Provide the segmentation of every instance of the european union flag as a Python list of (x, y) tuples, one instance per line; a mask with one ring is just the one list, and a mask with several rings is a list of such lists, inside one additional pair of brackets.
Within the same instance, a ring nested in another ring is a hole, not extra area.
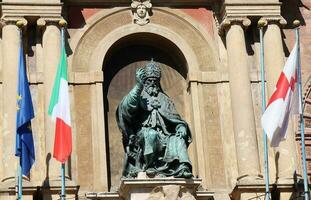
[(22, 173), (27, 176), (28, 176), (31, 168), (35, 160), (35, 156), (34, 145), (31, 126), (31, 120), (34, 116), (33, 106), (30, 92), (29, 85), (26, 73), (24, 58), (22, 40), (21, 38), (21, 43), (19, 51), (18, 82), (17, 110), (16, 121), (16, 156), (20, 157), (20, 164), (22, 169)]

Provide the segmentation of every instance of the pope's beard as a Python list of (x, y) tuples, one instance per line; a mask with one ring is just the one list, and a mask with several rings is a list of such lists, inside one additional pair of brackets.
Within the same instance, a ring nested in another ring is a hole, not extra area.
[(152, 96), (156, 97), (160, 91), (160, 88), (158, 86), (154, 85), (149, 85), (151, 86), (146, 85), (145, 84), (144, 89), (150, 96)]

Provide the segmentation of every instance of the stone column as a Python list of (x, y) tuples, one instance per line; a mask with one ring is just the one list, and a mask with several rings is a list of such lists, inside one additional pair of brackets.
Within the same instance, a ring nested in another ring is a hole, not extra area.
[(234, 128), (238, 168), (239, 177), (238, 178), (239, 182), (256, 180), (260, 172), (259, 167), (259, 160), (258, 147), (256, 135), (255, 122), (252, 97), (249, 69), (247, 61), (247, 56), (244, 32), (244, 27), (250, 25), (250, 20), (246, 18), (244, 19), (226, 20), (223, 24), (226, 29), (226, 44), (228, 56), (229, 79), (230, 83), (231, 100)]
[(17, 173), (18, 158), (15, 155), (15, 148), (16, 126), (16, 114), (17, 108), (16, 104), (17, 100), (17, 87), (18, 65), (18, 55), (20, 43), (20, 32), (19, 27), (15, 24), (19, 24), (21, 27), (27, 25), (27, 21), (24, 19), (21, 20), (17, 19), (4, 19), (4, 26), (2, 29), (2, 51), (3, 81), (3, 94), (5, 94), (5, 98), (3, 98), (3, 117), (3, 131), (1, 134), (1, 140), (5, 142), (5, 146), (1, 148), (3, 157), (1, 158), (2, 162), (2, 173), (1, 181), (8, 181), (14, 179)]
[(55, 130), (55, 124), (48, 115), (48, 109), (50, 101), (53, 86), (60, 57), (61, 41), (61, 35), (58, 22), (60, 20), (51, 21), (45, 20), (41, 18), (37, 21), (37, 25), (42, 28), (42, 37), (43, 59), (43, 66), (45, 98), (45, 134), (45, 144), (46, 170), (47, 168), (46, 177), (46, 181), (51, 180), (58, 180), (60, 176), (60, 163), (53, 158), (53, 153)]
[[(283, 44), (280, 26), (285, 25), (286, 21), (283, 19), (263, 19), (268, 21), (268, 25), (264, 34), (264, 40), (265, 62), (265, 66), (267, 86), (267, 96), (270, 97), (273, 93), (275, 89), (277, 81), (284, 66), (285, 62), (284, 55)], [(276, 177), (278, 182), (293, 182), (293, 177), (294, 173), (297, 168), (297, 152), (293, 124), (294, 123), (290, 122), (287, 131), (287, 136), (286, 140), (281, 142), (279, 147), (275, 149), (276, 173)]]

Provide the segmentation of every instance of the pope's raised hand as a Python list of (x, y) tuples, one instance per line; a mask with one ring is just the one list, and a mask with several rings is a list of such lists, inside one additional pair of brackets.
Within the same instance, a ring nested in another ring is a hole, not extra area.
[(136, 82), (141, 85), (143, 85), (144, 78), (145, 74), (145, 70), (142, 68), (138, 68), (136, 71)]

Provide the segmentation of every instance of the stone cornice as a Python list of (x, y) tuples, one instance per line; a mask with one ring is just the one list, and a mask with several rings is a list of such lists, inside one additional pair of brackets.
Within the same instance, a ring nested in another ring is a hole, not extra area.
[(223, 3), (220, 9), (220, 18), (223, 20), (227, 18), (234, 17), (252, 17), (257, 16), (262, 17), (264, 16), (269, 17), (277, 17), (281, 16), (281, 12), (280, 7), (281, 9), (281, 3), (242, 3)]
[(220, 22), (218, 27), (219, 29), (219, 34), (223, 34), (225, 26), (228, 25), (228, 21), (231, 22), (231, 21), (244, 19), (246, 18), (261, 17), (265, 19), (270, 23), (274, 22), (278, 22), (281, 25), (286, 24), (286, 22), (281, 15), (281, 3), (275, 2), (277, 3), (249, 3), (245, 4), (239, 3), (223, 3), (219, 11), (218, 18)]
[[(220, 0), (172, 0), (152, 0), (152, 5), (157, 6), (204, 6), (211, 5), (211, 3), (217, 3), (222, 1)], [(64, 0), (64, 3), (68, 5), (93, 5), (112, 6), (128, 6), (130, 5), (130, 1), (126, 0)]]
[(55, 4), (49, 3), (48, 4), (42, 3), (1, 3), (2, 10), (2, 14), (1, 19), (6, 19), (18, 17), (40, 17), (52, 19), (60, 19), (61, 17), (61, 13), (63, 4), (61, 3), (53, 3)]

